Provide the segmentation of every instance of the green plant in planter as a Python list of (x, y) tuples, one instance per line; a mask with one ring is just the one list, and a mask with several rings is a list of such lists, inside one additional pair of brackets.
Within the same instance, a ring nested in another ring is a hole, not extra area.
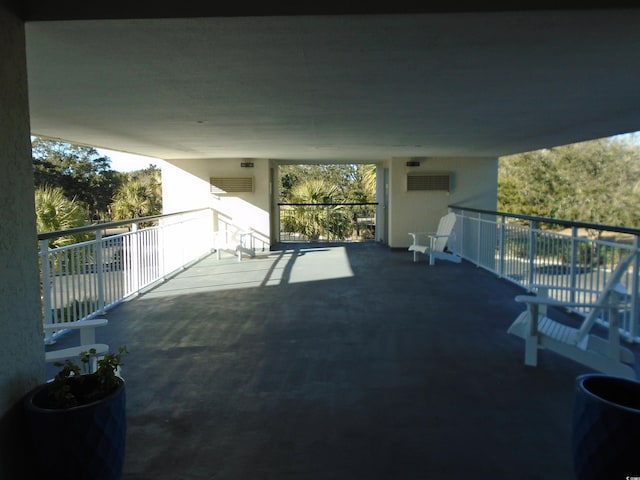
[[(34, 459), (34, 478), (121, 480), (123, 471), (126, 437), (126, 398), (125, 381), (119, 374), (123, 354), (129, 353), (124, 345), (115, 353), (108, 354), (96, 361), (94, 351), (81, 352), (79, 364), (69, 360), (55, 365), (62, 367), (53, 380), (37, 387), (25, 396), (24, 402), (26, 425), (30, 438), (31, 455)], [(89, 368), (95, 360), (97, 367), (95, 372), (89, 373)]]
[(58, 361), (54, 365), (61, 368), (54, 378), (46, 392), (46, 396), (39, 398), (40, 407), (54, 409), (69, 408), (87, 404), (106, 397), (117, 389), (122, 381), (118, 375), (124, 353), (128, 353), (126, 346), (121, 346), (117, 353), (110, 353), (97, 360), (97, 370), (92, 373), (82, 373), (89, 371), (89, 367), (92, 357), (96, 353), (95, 349), (80, 353), (80, 360), (83, 367), (68, 359), (63, 363)]

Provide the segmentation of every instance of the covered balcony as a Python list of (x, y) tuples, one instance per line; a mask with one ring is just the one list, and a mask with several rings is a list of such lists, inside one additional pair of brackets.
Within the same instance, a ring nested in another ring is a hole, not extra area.
[[(568, 418), (573, 378), (585, 368), (545, 353), (537, 369), (523, 366), (521, 342), (504, 331), (521, 307), (512, 301), (531, 278), (535, 249), (515, 250), (496, 264), (495, 245), (510, 246), (528, 237), (504, 236), (505, 228), (486, 229), (483, 216), (465, 218), (461, 226), (480, 226), (471, 242), (458, 244), (465, 259), (460, 265), (414, 263), (405, 249), (409, 230), (434, 225), (451, 204), (487, 211), (496, 208), (498, 157), (640, 130), (639, 9), (609, 5), (595, 9), (572, 5), (465, 6), (300, 2), (286, 6), (268, 4), (101, 2), (0, 1), (2, 107), (0, 117), (1, 210), (0, 325), (4, 334), (0, 363), (0, 478), (26, 478), (32, 461), (22, 447), (21, 398), (45, 377), (42, 319), (80, 319), (98, 312), (109, 317), (109, 327), (97, 330), (98, 340), (132, 350), (123, 373), (130, 385), (127, 478), (468, 478), (568, 478), (569, 472)], [(79, 263), (51, 260), (49, 272), (64, 280), (58, 269), (90, 275), (92, 262), (134, 272), (121, 284), (113, 268), (94, 286), (99, 295), (57, 306), (63, 284), (39, 284), (30, 134), (163, 159), (163, 213), (227, 207), (226, 215), (243, 219), (252, 214), (257, 235), (242, 236), (268, 245), (246, 245), (253, 257), (215, 248), (220, 236), (203, 247), (182, 232), (169, 238), (131, 232), (140, 247), (120, 256), (126, 237), (107, 237), (101, 260), (89, 249)], [(277, 168), (292, 162), (348, 162), (377, 165), (377, 242), (354, 245), (277, 246)], [(447, 189), (409, 191), (410, 175), (447, 176)], [(215, 196), (211, 178), (242, 179), (247, 187), (237, 196)], [(185, 262), (149, 254), (149, 247), (187, 238), (182, 244)], [(74, 334), (48, 338), (59, 349)], [(490, 249), (473, 251), (481, 238), (493, 242)]]
[[(525, 291), (522, 284), (492, 272), (471, 256), (459, 264), (441, 261), (431, 268), (426, 260), (415, 263), (410, 252), (371, 241), (344, 243), (284, 243), (271, 251), (258, 249), (252, 257), (223, 249), (203, 254), (166, 280), (141, 289), (106, 309), (109, 325), (96, 331), (99, 342), (129, 347), (122, 373), (127, 382), (128, 434), (124, 478), (320, 478), (440, 478), (445, 471), (447, 477), (572, 479), (570, 425), (575, 377), (591, 370), (549, 351), (542, 352), (536, 369), (523, 364), (523, 341), (507, 334), (507, 328), (524, 307), (513, 299)], [(459, 222), (470, 236), (482, 217), (476, 212), (458, 210)], [(59, 336), (48, 349), (63, 348), (77, 341), (71, 333)], [(496, 236), (484, 235), (479, 251), (488, 251)], [(491, 229), (485, 212), (482, 229)], [(170, 222), (185, 230), (189, 222)], [(146, 234), (144, 243), (155, 245)], [(637, 343), (629, 343), (638, 355)]]

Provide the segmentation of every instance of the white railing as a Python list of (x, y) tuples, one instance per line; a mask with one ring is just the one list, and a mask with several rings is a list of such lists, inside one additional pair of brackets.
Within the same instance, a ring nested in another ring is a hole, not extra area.
[[(83, 320), (103, 313), (107, 309), (155, 284), (209, 253), (214, 249), (213, 211), (209, 208), (175, 214), (161, 215), (43, 234), (39, 235), (42, 296), (43, 323), (48, 324)], [(56, 248), (49, 248), (49, 239), (77, 234), (91, 235), (94, 239)], [(53, 338), (49, 337), (44, 340), (49, 343)]]
[[(457, 252), (465, 259), (529, 290), (545, 287), (554, 298), (568, 302), (594, 302), (620, 258), (630, 253), (635, 253), (636, 258), (621, 281), (629, 294), (627, 305), (621, 309), (622, 336), (629, 341), (640, 341), (639, 275), (640, 269), (640, 230), (611, 226), (583, 223), (481, 210), (457, 206), (449, 206), (458, 218), (455, 228)], [(609, 239), (615, 235), (626, 239), (615, 241)], [(565, 233), (551, 227), (561, 227), (571, 233)], [(576, 310), (579, 315), (585, 311)]]
[[(232, 247), (247, 252), (269, 249), (269, 238), (253, 229), (240, 229), (225, 215), (208, 208), (175, 214), (154, 216), (39, 235), (42, 295), (43, 322), (48, 324), (83, 320), (103, 313), (107, 309), (163, 280), (216, 249)], [(621, 312), (622, 336), (630, 341), (640, 341), (639, 317), (640, 230), (588, 224), (486, 211), (451, 205), (458, 218), (455, 228), (457, 251), (467, 260), (529, 290), (544, 286), (556, 299), (573, 302), (593, 302), (622, 255), (633, 252), (637, 256), (622, 281), (629, 294), (629, 303)], [(91, 240), (51, 249), (48, 239), (86, 233), (93, 235)], [(607, 233), (625, 234), (629, 240), (625, 242), (608, 240)], [(566, 234), (547, 227), (554, 224), (569, 227), (571, 234)], [(579, 235), (583, 228), (598, 234), (589, 236)]]

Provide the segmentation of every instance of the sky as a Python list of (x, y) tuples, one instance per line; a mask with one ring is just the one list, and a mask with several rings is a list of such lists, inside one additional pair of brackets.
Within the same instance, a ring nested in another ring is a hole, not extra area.
[(127, 172), (146, 168), (151, 164), (159, 168), (163, 165), (163, 161), (156, 158), (142, 156), (104, 149), (97, 148), (98, 154), (111, 158), (111, 169), (116, 171)]

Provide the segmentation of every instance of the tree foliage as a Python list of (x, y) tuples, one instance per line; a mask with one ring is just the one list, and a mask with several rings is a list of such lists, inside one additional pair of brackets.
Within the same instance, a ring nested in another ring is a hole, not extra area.
[(158, 195), (157, 185), (151, 176), (134, 176), (122, 183), (115, 194), (111, 208), (111, 213), (114, 220), (122, 220), (150, 216), (159, 213), (161, 204), (161, 199)]
[[(376, 170), (374, 165), (342, 164), (333, 165), (290, 165), (282, 166), (280, 172), (280, 201), (288, 205), (283, 205), (283, 228), (289, 232), (296, 232), (311, 240), (316, 240), (322, 237), (332, 239), (344, 239), (352, 236), (357, 228), (358, 215), (375, 216), (375, 205), (349, 205), (349, 204), (375, 202), (376, 194)], [(318, 204), (323, 206), (314, 207), (305, 204)]]
[(498, 210), (506, 212), (594, 223), (640, 228), (640, 212), (636, 207), (640, 201), (640, 146), (636, 143), (614, 137), (573, 144), (500, 158), (498, 200)]
[[(84, 206), (79, 203), (74, 199), (68, 199), (61, 187), (53, 187), (47, 185), (36, 188), (35, 193), (36, 217), (36, 225), (38, 233), (65, 230), (85, 225), (86, 213)], [(49, 241), (49, 247), (54, 248), (74, 243), (86, 239), (86, 235), (58, 237)]]
[(116, 189), (120, 181), (119, 174), (110, 168), (110, 161), (108, 157), (100, 156), (95, 148), (76, 145), (58, 141), (53, 141), (35, 137), (32, 141), (32, 152), (34, 168), (34, 182), (36, 187), (49, 186), (61, 188), (67, 198), (72, 199), (86, 206), (88, 216), (93, 219), (99, 218), (102, 213), (106, 212)]
[[(160, 214), (162, 207), (161, 178), (160, 170), (153, 165), (141, 170), (125, 173), (115, 171), (110, 168), (111, 161), (108, 157), (100, 156), (95, 148), (82, 146), (35, 137), (32, 140), (32, 152), (34, 168), (34, 182), (36, 189), (55, 190), (57, 201), (62, 202), (61, 195), (74, 205), (75, 216), (82, 213), (83, 221), (75, 226), (97, 220), (119, 220), (151, 215)], [(36, 202), (41, 202), (45, 198), (41, 195), (36, 195)], [(39, 215), (44, 211), (36, 205)]]
[(145, 169), (130, 172), (117, 189), (113, 198), (113, 202), (110, 206), (111, 215), (114, 220), (120, 220), (155, 215), (161, 213), (162, 205), (161, 171), (156, 167), (151, 165)]
[[(339, 205), (332, 205), (337, 203), (338, 186), (322, 178), (308, 178), (293, 185), (289, 193), (289, 201), (295, 205), (288, 206), (287, 227), (290, 231), (297, 232), (311, 240), (318, 240), (322, 235), (334, 238), (345, 238), (350, 223), (343, 208)], [(312, 207), (308, 204), (317, 204), (319, 207)]]
[(375, 165), (347, 164), (313, 165), (284, 165), (280, 167), (280, 198), (282, 202), (293, 202), (292, 191), (297, 185), (321, 178), (328, 184), (332, 186), (331, 196), (333, 201), (337, 203), (375, 202), (376, 194), (376, 172)]

